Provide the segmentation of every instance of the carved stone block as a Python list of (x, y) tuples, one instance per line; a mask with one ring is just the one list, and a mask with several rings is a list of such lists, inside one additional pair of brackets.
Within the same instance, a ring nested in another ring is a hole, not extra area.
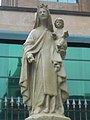
[(25, 119), (26, 120), (72, 120), (70, 118), (63, 116), (62, 116), (55, 114), (34, 114)]

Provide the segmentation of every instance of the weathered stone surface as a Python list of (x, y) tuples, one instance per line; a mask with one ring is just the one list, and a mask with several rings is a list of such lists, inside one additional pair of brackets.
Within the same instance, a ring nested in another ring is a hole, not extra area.
[(26, 120), (72, 120), (70, 118), (63, 116), (61, 116), (57, 114), (34, 114), (25, 119)]

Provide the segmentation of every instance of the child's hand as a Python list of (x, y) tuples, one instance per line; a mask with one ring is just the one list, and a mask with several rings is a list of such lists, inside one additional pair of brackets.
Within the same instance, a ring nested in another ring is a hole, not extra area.
[(58, 54), (60, 51), (61, 46), (60, 48), (60, 46), (56, 45), (56, 50)]
[(54, 40), (57, 40), (57, 35), (54, 33), (52, 33), (52, 36)]
[(67, 30), (66, 33), (65, 31), (63, 37), (64, 39), (70, 36), (69, 35), (68, 31)]

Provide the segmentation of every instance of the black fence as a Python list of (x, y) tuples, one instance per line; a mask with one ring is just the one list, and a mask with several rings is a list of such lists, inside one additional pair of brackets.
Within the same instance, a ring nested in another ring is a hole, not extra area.
[[(23, 99), (19, 97), (15, 98), (11, 97), (11, 98), (4, 97), (6, 98), (0, 98), (0, 120), (23, 120), (27, 117), (29, 116), (29, 112), (27, 106), (23, 104), (22, 100)], [(64, 106), (65, 110), (65, 116), (72, 118), (70, 119), (73, 120), (90, 120), (90, 101), (85, 99), (76, 99), (78, 100), (74, 99), (69, 99), (71, 100), (67, 100)]]

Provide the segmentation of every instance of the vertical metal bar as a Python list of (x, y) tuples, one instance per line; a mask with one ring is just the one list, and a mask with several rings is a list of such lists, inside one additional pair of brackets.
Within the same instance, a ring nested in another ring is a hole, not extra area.
[(4, 112), (5, 110), (4, 115), (4, 120), (8, 119), (7, 118), (7, 101), (8, 103), (7, 98), (6, 96), (4, 99), (4, 107), (5, 105), (4, 109), (5, 107)]
[(17, 101), (18, 109), (18, 120), (20, 120), (20, 98), (19, 96)]
[(88, 106), (86, 98), (84, 102), (85, 108), (85, 120), (89, 120), (87, 118), (87, 104)]
[(73, 104), (72, 102), (73, 108), (74, 116), (74, 120), (76, 120), (75, 108), (76, 104), (74, 98), (73, 100)]
[(11, 120), (13, 120), (13, 108), (14, 100), (12, 96), (11, 98), (11, 102), (10, 100), (11, 106)]
[(82, 120), (81, 108), (81, 100), (79, 98), (78, 106), (79, 104), (80, 116), (80, 120)]
[(20, 120), (20, 109), (18, 105), (18, 120)]
[(24, 104), (24, 120), (26, 118), (26, 114), (27, 108), (26, 104)]
[(0, 98), (0, 110), (1, 112), (3, 108), (1, 107), (2, 103), (2, 98)]
[(67, 106), (67, 110), (68, 110), (67, 112), (69, 118), (69, 111), (70, 104), (68, 98), (67, 100), (67, 104), (66, 102)]

